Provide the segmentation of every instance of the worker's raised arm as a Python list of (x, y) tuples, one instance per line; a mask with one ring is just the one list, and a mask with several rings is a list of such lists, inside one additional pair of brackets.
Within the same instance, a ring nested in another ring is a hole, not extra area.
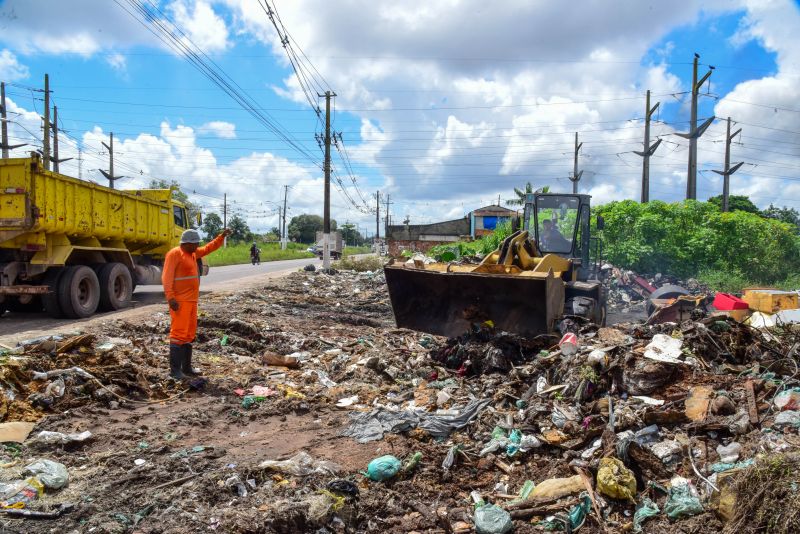
[(219, 235), (209, 243), (202, 247), (200, 247), (196, 250), (195, 255), (197, 258), (201, 258), (213, 252), (218, 249), (223, 245), (225, 237), (230, 234), (230, 230), (226, 229)]
[(169, 301), (175, 298), (174, 284), (175, 274), (179, 261), (178, 255), (171, 252), (166, 254), (162, 274), (162, 283), (166, 300)]

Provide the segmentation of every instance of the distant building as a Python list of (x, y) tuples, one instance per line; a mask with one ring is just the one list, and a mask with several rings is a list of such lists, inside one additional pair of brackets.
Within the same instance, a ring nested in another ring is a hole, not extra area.
[(490, 205), (474, 210), (469, 214), (470, 226), (470, 236), (474, 239), (493, 233), (497, 226), (505, 222), (511, 221), (512, 218), (517, 216), (517, 212), (513, 210), (497, 205)]
[(460, 219), (429, 224), (413, 225), (408, 224), (402, 225), (390, 225), (387, 230), (388, 253), (392, 256), (399, 256), (403, 250), (409, 250), (415, 252), (425, 253), (431, 248), (437, 245), (469, 239), (470, 235), (470, 220), (467, 216)]

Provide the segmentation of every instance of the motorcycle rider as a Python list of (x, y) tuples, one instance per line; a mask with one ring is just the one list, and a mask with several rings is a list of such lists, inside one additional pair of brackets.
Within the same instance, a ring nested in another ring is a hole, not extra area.
[(260, 250), (257, 246), (256, 242), (254, 241), (251, 246), (250, 249), (250, 256), (251, 260), (254, 265), (257, 263), (260, 264)]

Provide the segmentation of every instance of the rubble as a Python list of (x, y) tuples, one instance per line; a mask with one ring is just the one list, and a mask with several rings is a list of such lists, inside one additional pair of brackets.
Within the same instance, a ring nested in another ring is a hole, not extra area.
[[(641, 320), (599, 327), (581, 322), (564, 323), (565, 332), (528, 339), (498, 331), (488, 321), (451, 340), (394, 327), (383, 276), (379, 271), (326, 273), (303, 270), (253, 290), (204, 296), (199, 305), (199, 332), (193, 353), (207, 380), (201, 391), (167, 378), (167, 313), (157, 313), (132, 322), (110, 320), (93, 331), (27, 342), (3, 355), (2, 422), (35, 422), (21, 444), (5, 443), (1, 451), (3, 499), (30, 515), (6, 514), (6, 525), (21, 532), (453, 532), (573, 532), (756, 531), (772, 524), (779, 533), (797, 531), (798, 518), (777, 513), (797, 501), (789, 482), (800, 477), (799, 329), (791, 323), (759, 328), (699, 308), (685, 321), (648, 324)], [(630, 310), (646, 301), (638, 292), (616, 281), (617, 300)], [(41, 467), (63, 476), (45, 489)], [(29, 474), (24, 469), (38, 459), (46, 462)], [(750, 498), (760, 491), (768, 500)]]

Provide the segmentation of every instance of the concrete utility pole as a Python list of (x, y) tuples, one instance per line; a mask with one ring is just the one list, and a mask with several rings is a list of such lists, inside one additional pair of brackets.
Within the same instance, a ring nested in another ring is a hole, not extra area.
[[(380, 235), (379, 224), (380, 226), (380, 191), (376, 191), (376, 227), (375, 242), (377, 247), (379, 247)], [(378, 253), (380, 256), (380, 251), (378, 248)]]
[(43, 152), (44, 166), (45, 170), (50, 170), (50, 162), (51, 158), (50, 153), (50, 100), (49, 79), (49, 75), (45, 73), (45, 79), (44, 83), (45, 87), (44, 92), (45, 92), (44, 99), (44, 124), (43, 147)]
[(745, 162), (740, 162), (736, 164), (731, 168), (730, 165), (730, 153), (731, 143), (734, 137), (740, 134), (742, 130), (740, 128), (731, 135), (731, 120), (728, 116), (727, 121), (726, 150), (725, 153), (725, 167), (723, 171), (714, 170), (714, 172), (723, 176), (723, 187), (722, 210), (724, 212), (729, 212), (729, 183), (730, 175), (734, 174), (743, 164)]
[(712, 65), (708, 72), (698, 81), (698, 63), (699, 55), (695, 53), (693, 65), (692, 97), (691, 104), (691, 108), (690, 131), (685, 134), (680, 133), (676, 134), (689, 140), (689, 149), (687, 179), (687, 186), (686, 199), (696, 199), (697, 187), (697, 139), (703, 135), (703, 134), (716, 117), (713, 116), (708, 119), (698, 128), (697, 123), (697, 110), (699, 90), (713, 72), (714, 68)]
[(286, 217), (287, 207), (288, 189), (289, 185), (284, 185), (284, 199), (282, 223), (281, 232), (281, 249), (283, 250), (287, 248), (286, 233)]
[(574, 163), (573, 174), (570, 178), (573, 184), (573, 194), (578, 194), (578, 182), (580, 181), (583, 171), (578, 172), (578, 154), (581, 147), (583, 143), (579, 144), (578, 139), (578, 132), (575, 133)]
[(122, 178), (122, 176), (116, 176), (114, 173), (114, 156), (113, 131), (110, 135), (110, 143), (108, 144), (102, 141), (102, 145), (109, 151), (109, 171), (107, 172), (101, 169), (100, 168), (100, 172), (108, 179), (110, 188), (114, 190), (114, 182), (118, 179)]
[(79, 179), (82, 179), (82, 162), (83, 164), (82, 151), (80, 144), (78, 147), (78, 163)]
[(71, 160), (72, 158), (59, 159), (58, 125), (58, 119), (57, 106), (54, 106), (53, 123), (53, 154), (52, 161), (54, 165), (53, 169), (55, 173), (59, 173), (59, 163)]
[(9, 151), (26, 145), (25, 144), (11, 145), (9, 143), (7, 125), (7, 111), (5, 95), (5, 83), (0, 81), (0, 130), (1, 134), (0, 141), (0, 148), (2, 151), (2, 159), (6, 159), (9, 158)]
[[(223, 195), (223, 229), (227, 229), (227, 195), (225, 192)], [(224, 239), (224, 247), (227, 247), (227, 235)]]
[(387, 193), (386, 198), (385, 204), (386, 208), (385, 219), (385, 231), (384, 233), (387, 240), (389, 233), (390, 215), (390, 206), (393, 202), (390, 201), (390, 194)]
[(326, 91), (324, 95), (317, 95), (326, 97), (325, 133), (324, 144), (325, 150), (324, 173), (325, 177), (324, 188), (323, 239), (323, 269), (328, 270), (330, 267), (330, 187), (331, 162), (330, 153), (331, 143), (330, 120), (330, 105), (331, 97), (336, 96), (332, 91)]
[(649, 159), (654, 153), (663, 140), (659, 138), (651, 147), (650, 142), (650, 128), (651, 118), (653, 114), (658, 109), (660, 102), (657, 103), (650, 109), (650, 97), (651, 91), (647, 89), (646, 97), (645, 120), (645, 129), (643, 145), (643, 151), (634, 151), (634, 153), (643, 157), (642, 187), (641, 196), (641, 203), (645, 203), (649, 202)]

